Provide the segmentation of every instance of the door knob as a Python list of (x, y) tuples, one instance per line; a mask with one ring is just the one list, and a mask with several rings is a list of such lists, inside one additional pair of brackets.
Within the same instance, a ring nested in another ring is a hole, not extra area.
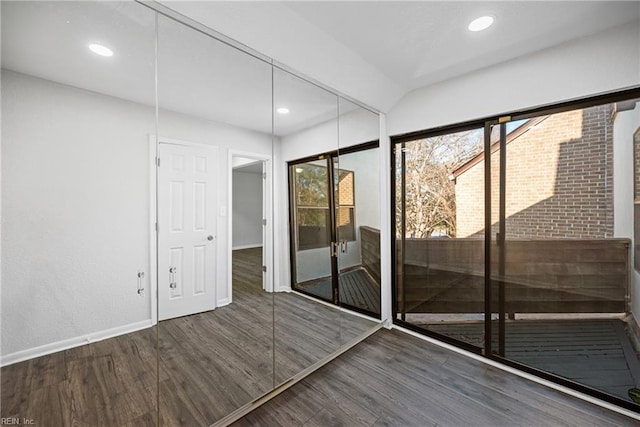
[(207, 237), (207, 240), (212, 241), (214, 238), (214, 236), (210, 235)]

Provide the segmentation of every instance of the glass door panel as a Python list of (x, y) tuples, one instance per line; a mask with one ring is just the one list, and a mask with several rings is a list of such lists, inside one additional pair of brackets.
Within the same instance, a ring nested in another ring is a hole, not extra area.
[(397, 319), (479, 349), (483, 347), (485, 300), (484, 283), (485, 221), (484, 214), (485, 170), (481, 162), (485, 149), (483, 129), (474, 128), (395, 144), (394, 152), (395, 164), (396, 296), (395, 310)]
[[(334, 163), (334, 176), (337, 244), (338, 272), (339, 302), (342, 307), (368, 315), (375, 318), (380, 318), (381, 291), (380, 260), (380, 217), (381, 213), (380, 178), (379, 119), (378, 115), (341, 97), (339, 103), (339, 148)], [(346, 342), (362, 333), (375, 324), (370, 321), (355, 323), (356, 317), (345, 310), (343, 318), (343, 337)]]
[(293, 289), (333, 303), (336, 293), (335, 281), (333, 276), (334, 250), (334, 235), (331, 206), (333, 195), (329, 185), (332, 175), (331, 158), (293, 164), (289, 168), (291, 188), (291, 219), (293, 226), (292, 244), (294, 248)]
[[(380, 318), (381, 289), (380, 284), (380, 227), (379, 156), (379, 148), (368, 148), (339, 156), (340, 167), (336, 167), (335, 178), (336, 200), (336, 222), (338, 251), (338, 288), (339, 304), (343, 309), (341, 323), (341, 341), (343, 345), (351, 342), (369, 331), (379, 323), (376, 319)], [(362, 313), (369, 317), (358, 316), (354, 312)]]
[[(625, 320), (629, 318), (627, 300), (630, 266), (628, 237), (614, 229), (614, 186), (633, 188), (630, 175), (624, 175), (626, 180), (614, 180), (621, 172), (614, 169), (613, 151), (618, 150), (632, 152), (633, 132), (639, 127), (637, 99), (625, 103), (607, 104), (534, 117), (526, 117), (500, 125), (502, 176), (500, 185), (502, 204), (498, 226), (500, 248), (497, 263), (492, 264), (498, 279), (497, 330), (503, 337), (497, 353), (505, 357), (629, 401), (638, 398), (640, 362), (633, 349), (634, 333)], [(622, 156), (616, 166), (623, 167)]]
[(336, 222), (338, 241), (339, 292), (341, 306), (376, 317), (380, 316), (380, 202), (379, 179), (379, 148), (372, 148), (340, 155), (335, 177), (336, 195)]

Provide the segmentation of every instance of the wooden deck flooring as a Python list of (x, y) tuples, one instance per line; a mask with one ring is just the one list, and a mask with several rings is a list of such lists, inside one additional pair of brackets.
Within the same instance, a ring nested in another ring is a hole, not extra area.
[[(530, 366), (547, 371), (584, 384), (628, 400), (628, 389), (640, 386), (640, 361), (633, 349), (624, 329), (624, 321), (607, 319), (603, 320), (519, 320), (507, 322), (505, 328), (506, 357)], [(482, 337), (483, 325), (475, 323), (420, 325), (428, 329), (482, 347)]]
[[(379, 285), (375, 282), (363, 268), (359, 268), (349, 271), (341, 272), (339, 279), (339, 295), (341, 304), (343, 304), (354, 307), (379, 315), (381, 294)], [(327, 300), (331, 300), (332, 296), (332, 289), (331, 278), (322, 278), (324, 279), (298, 284), (304, 291)]]
[(526, 426), (539, 427), (546, 426), (637, 426), (640, 422), (561, 393), (421, 340), (399, 331), (381, 330), (332, 362), (238, 421), (234, 426), (306, 426)]
[[(292, 293), (267, 294), (261, 290), (261, 253), (259, 248), (233, 252), (233, 303), (209, 312), (160, 322), (159, 329), (153, 328), (22, 362), (2, 368), (2, 400), (1, 417), (31, 418), (40, 426), (154, 426), (158, 424), (156, 398), (159, 402), (160, 426), (207, 426), (241, 406), (255, 399), (281, 382), (328, 355), (344, 344), (373, 327), (375, 323)], [(156, 345), (161, 356), (157, 360)]]

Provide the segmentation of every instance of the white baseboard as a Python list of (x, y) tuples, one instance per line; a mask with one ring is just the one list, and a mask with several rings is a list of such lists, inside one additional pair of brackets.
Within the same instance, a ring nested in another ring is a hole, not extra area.
[(228, 305), (231, 303), (230, 298), (226, 298), (219, 300), (217, 304), (217, 307), (220, 307)]
[(237, 246), (233, 246), (232, 249), (233, 250), (247, 249), (254, 248), (259, 248), (263, 247), (263, 244), (261, 243), (256, 243), (258, 244), (241, 245)]
[(0, 358), (0, 366), (4, 367), (13, 364), (34, 358), (50, 354), (99, 341), (137, 331), (151, 327), (153, 324), (151, 320), (145, 320), (89, 334), (71, 338), (16, 352), (5, 355)]

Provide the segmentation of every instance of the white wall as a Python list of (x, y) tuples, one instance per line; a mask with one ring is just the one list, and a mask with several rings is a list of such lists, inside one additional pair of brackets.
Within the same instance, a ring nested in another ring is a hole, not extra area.
[[(633, 247), (634, 233), (634, 173), (633, 136), (640, 126), (640, 102), (634, 110), (621, 112), (616, 115), (613, 128), (614, 144), (613, 151), (614, 173), (613, 179), (614, 219), (614, 237), (631, 238)], [(631, 308), (637, 320), (640, 316), (640, 275), (632, 266), (631, 295)], [(633, 263), (633, 248), (632, 255), (631, 262)]]
[(537, 106), (605, 92), (640, 84), (640, 24), (638, 21), (597, 34), (566, 43), (430, 86), (415, 90), (404, 96), (387, 115), (387, 124), (389, 135), (393, 135), (466, 121)]
[(233, 206), (232, 211), (233, 218), (232, 225), (233, 229), (232, 238), (232, 244), (234, 249), (262, 246), (262, 215), (263, 207), (262, 192), (263, 180), (261, 174), (253, 173), (248, 173), (234, 170), (232, 177)]
[[(149, 325), (151, 313), (149, 286), (145, 279), (146, 294), (143, 298), (137, 295), (137, 271), (145, 271), (149, 278), (150, 158), (148, 136), (156, 133), (154, 108), (7, 71), (2, 69), (2, 109), (4, 113), (2, 131), (2, 247), (2, 354), (4, 363)], [(218, 197), (221, 205), (227, 199), (228, 147), (267, 154), (271, 153), (271, 136), (161, 110), (160, 136), (220, 146)], [(227, 237), (226, 222), (218, 218), (218, 302), (227, 299)]]

